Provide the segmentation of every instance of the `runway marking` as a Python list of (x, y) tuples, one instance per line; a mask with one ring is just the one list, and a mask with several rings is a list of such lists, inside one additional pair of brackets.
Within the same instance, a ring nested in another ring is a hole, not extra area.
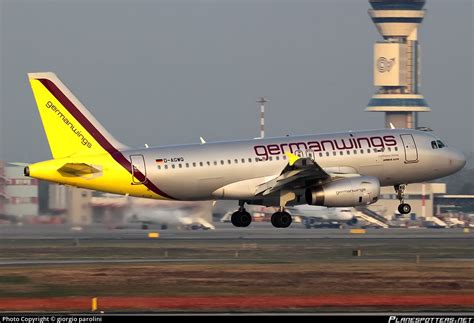
[[(237, 259), (233, 258), (211, 258), (207, 259), (199, 258), (167, 258), (165, 259), (94, 259), (86, 260), (88, 259), (72, 260), (0, 260), (0, 266), (32, 265), (52, 265), (59, 264), (63, 265), (68, 264), (86, 264), (109, 263), (143, 263), (186, 262), (207, 262), (236, 261), (254, 261), (257, 259), (251, 259), (241, 258)], [(258, 258), (259, 261), (264, 259)]]

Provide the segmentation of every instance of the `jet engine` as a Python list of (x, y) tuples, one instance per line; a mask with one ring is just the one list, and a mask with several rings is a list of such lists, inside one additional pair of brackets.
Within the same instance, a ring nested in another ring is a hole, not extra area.
[(370, 176), (358, 176), (356, 177), (346, 178), (327, 183), (317, 187), (307, 189), (305, 193), (306, 202), (310, 205), (317, 205), (331, 207), (351, 207), (371, 204), (377, 201), (380, 193), (380, 183), (377, 178)]

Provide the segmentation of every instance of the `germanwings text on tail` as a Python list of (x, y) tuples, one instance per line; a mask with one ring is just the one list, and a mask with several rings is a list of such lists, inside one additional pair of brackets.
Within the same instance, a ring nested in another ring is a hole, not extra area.
[(183, 145), (134, 149), (122, 144), (109, 134), (54, 73), (33, 73), (28, 75), (53, 158), (26, 166), (24, 175), (44, 180), (84, 188), (153, 199), (186, 200), (239, 200), (239, 210), (232, 215), (231, 220), (235, 226), (244, 227), (250, 225), (252, 218), (245, 208), (245, 204), (255, 204), (280, 207), (279, 211), (272, 215), (272, 224), (276, 227), (288, 227), (293, 220), (285, 207), (303, 204), (337, 207), (348, 207), (371, 204), (378, 200), (381, 186), (393, 186), (400, 202), (399, 211), (405, 215), (411, 211), (410, 205), (404, 202), (404, 191), (407, 184), (436, 179), (456, 172), (465, 166), (465, 156), (457, 150), (447, 145), (433, 133), (407, 129), (386, 129), (285, 137)]

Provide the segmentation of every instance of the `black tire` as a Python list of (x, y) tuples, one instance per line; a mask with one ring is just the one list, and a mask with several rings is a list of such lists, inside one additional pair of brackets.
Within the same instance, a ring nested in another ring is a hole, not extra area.
[(247, 227), (251, 224), (252, 220), (251, 214), (245, 211), (244, 212), (240, 212), (240, 227)]
[(404, 204), (400, 204), (398, 208), (399, 213), (404, 214), (409, 214), (411, 211), (411, 206), (409, 204), (403, 203)]
[(271, 222), (274, 227), (279, 228), (281, 227), (281, 213), (283, 212), (277, 212), (273, 214), (272, 214), (271, 218)]
[(286, 228), (290, 226), (292, 222), (292, 215), (287, 212), (281, 212), (280, 220), (279, 223), (281, 228)]
[(403, 204), (403, 209), (405, 213), (403, 214), (407, 214), (411, 213), (411, 206), (408, 204)]
[(240, 223), (240, 214), (241, 212), (239, 211), (234, 212), (231, 216), (231, 222), (235, 227), (239, 227), (241, 226)]

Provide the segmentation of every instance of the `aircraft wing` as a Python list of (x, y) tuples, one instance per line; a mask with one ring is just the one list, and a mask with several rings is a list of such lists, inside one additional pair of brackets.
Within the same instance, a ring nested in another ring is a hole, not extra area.
[(356, 170), (351, 167), (331, 167), (323, 169), (313, 160), (307, 157), (299, 157), (291, 153), (287, 153), (289, 160), (289, 162), (283, 170), (280, 175), (273, 179), (258, 186), (255, 194), (264, 196), (278, 191), (284, 189), (290, 190), (309, 187), (313, 185), (343, 177), (359, 176), (356, 171)]
[(319, 165), (310, 158), (301, 158), (293, 154), (287, 153), (289, 160), (289, 162), (278, 177), (275, 178), (258, 186), (256, 193), (258, 195), (267, 195), (283, 189), (296, 189), (311, 186), (319, 181), (323, 181), (329, 178), (331, 176), (323, 170)]

